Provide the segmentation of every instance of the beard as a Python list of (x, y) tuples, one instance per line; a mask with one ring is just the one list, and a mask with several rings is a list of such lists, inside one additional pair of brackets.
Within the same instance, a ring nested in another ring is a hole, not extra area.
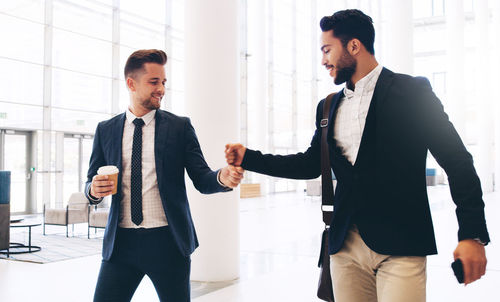
[(337, 63), (338, 64), (334, 67), (337, 69), (336, 76), (334, 79), (334, 84), (339, 85), (350, 80), (356, 70), (357, 64), (356, 60), (344, 49), (342, 55)]
[(142, 102), (142, 106), (147, 109), (151, 110), (155, 110), (160, 108), (160, 101), (152, 101), (150, 97)]

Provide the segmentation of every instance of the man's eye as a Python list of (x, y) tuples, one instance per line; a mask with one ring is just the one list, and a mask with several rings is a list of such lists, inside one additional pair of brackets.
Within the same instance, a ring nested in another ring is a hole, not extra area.
[(330, 51), (331, 50), (324, 50), (324, 54), (328, 54)]
[(157, 85), (159, 83), (157, 82), (149, 82), (153, 85)]

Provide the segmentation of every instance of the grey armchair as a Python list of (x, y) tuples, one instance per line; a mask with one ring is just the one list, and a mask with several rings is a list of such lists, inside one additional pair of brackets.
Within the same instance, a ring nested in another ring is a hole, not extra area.
[(47, 208), (45, 203), (43, 209), (44, 222), (43, 229), (43, 233), (45, 236), (45, 225), (55, 225), (66, 226), (66, 237), (68, 237), (68, 227), (70, 224), (73, 225), (73, 232), (74, 230), (74, 224), (81, 223), (88, 223), (88, 200), (82, 192), (81, 192), (71, 194), (67, 207), (58, 209)]
[(0, 250), (6, 250), (7, 257), (9, 257), (10, 235), (10, 189), (11, 171), (0, 171)]
[(102, 208), (97, 206), (99, 205), (89, 205), (88, 208), (88, 218), (89, 216), (88, 225), (88, 238), (90, 238), (90, 229), (91, 227), (95, 229), (95, 232), (97, 232), (97, 228), (106, 228), (109, 214), (109, 208)]

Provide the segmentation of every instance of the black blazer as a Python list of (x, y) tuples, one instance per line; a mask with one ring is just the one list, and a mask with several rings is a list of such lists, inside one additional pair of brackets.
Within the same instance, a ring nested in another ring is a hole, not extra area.
[[(334, 254), (340, 250), (349, 226), (355, 222), (362, 238), (371, 249), (381, 254), (417, 256), (437, 253), (433, 228), (426, 188), (426, 161), (428, 149), (447, 174), (453, 199), (457, 207), (456, 213), (459, 225), (458, 239), (479, 238), (485, 242), (490, 242), (484, 216), (484, 203), (479, 179), (473, 165), (472, 157), (467, 151), (426, 78), (394, 73), (384, 68), (379, 76), (367, 116), (359, 151), (354, 166), (343, 156), (333, 137), (336, 112), (343, 93), (339, 92), (332, 100), (329, 124), (328, 140), (331, 164), (337, 179), (334, 201), (334, 210), (329, 237), (329, 253)], [(321, 130), (319, 123), (322, 118), (324, 99), (317, 106), (316, 129), (309, 148), (305, 152), (291, 155), (271, 155), (248, 149), (243, 160), (242, 167), (248, 170), (273, 176), (300, 179), (317, 178), (320, 174), (320, 148)]]
[[(157, 182), (164, 211), (176, 244), (183, 256), (189, 256), (198, 245), (197, 237), (191, 215), (185, 188), (185, 169), (197, 190), (206, 194), (231, 190), (220, 185), (217, 180), (217, 171), (212, 171), (208, 166), (204, 158), (194, 130), (188, 118), (178, 116), (162, 110), (157, 110), (155, 117), (155, 134), (154, 143), (154, 148)], [(95, 203), (88, 195), (92, 179), (99, 167), (107, 165), (115, 165), (122, 171), (122, 143), (124, 124), (126, 119), (125, 112), (109, 120), (99, 123), (96, 130), (89, 167), (85, 193), (90, 202)], [(120, 172), (118, 182), (118, 192), (112, 198), (111, 207), (103, 242), (103, 260), (109, 260), (113, 252), (118, 224), (122, 194), (121, 190), (122, 174)]]

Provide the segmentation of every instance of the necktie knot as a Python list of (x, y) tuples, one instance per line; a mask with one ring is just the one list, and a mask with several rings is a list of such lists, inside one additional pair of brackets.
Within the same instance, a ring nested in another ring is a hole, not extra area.
[(133, 122), (136, 127), (141, 127), (145, 125), (144, 121), (142, 120), (144, 119), (139, 118), (135, 118)]

